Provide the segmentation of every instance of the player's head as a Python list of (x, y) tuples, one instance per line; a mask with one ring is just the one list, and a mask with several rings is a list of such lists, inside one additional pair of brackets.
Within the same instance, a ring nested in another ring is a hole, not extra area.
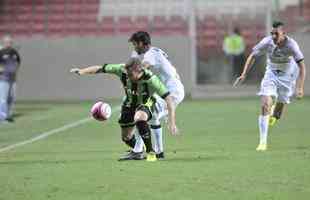
[(137, 58), (130, 58), (125, 65), (125, 68), (127, 73), (130, 80), (134, 81), (138, 81), (142, 75), (143, 68), (142, 67), (141, 61)]
[(6, 48), (11, 47), (13, 42), (11, 36), (9, 35), (7, 35), (3, 37), (3, 42), (4, 48)]
[(234, 27), (233, 32), (233, 33), (237, 35), (241, 35), (241, 33), (239, 27)]
[(280, 21), (277, 21), (273, 22), (272, 26), (271, 35), (274, 42), (274, 43), (278, 45), (279, 44), (284, 40), (285, 40), (285, 34), (284, 27), (284, 23)]
[(135, 51), (139, 54), (145, 53), (149, 48), (151, 44), (151, 38), (148, 32), (143, 31), (140, 31), (133, 33), (129, 39), (129, 43), (130, 41), (134, 47)]

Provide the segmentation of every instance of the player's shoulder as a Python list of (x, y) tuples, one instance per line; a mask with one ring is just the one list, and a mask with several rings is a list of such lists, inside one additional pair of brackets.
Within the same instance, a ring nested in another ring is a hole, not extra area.
[(154, 54), (152, 55), (157, 54), (158, 54), (162, 52), (163, 52), (163, 50), (157, 47), (151, 46), (150, 49), (144, 54)]
[(271, 44), (273, 42), (272, 37), (273, 36), (266, 36), (262, 38), (260, 42), (268, 44)]
[(297, 45), (298, 47), (298, 44), (296, 40), (288, 36), (286, 36), (287, 38), (287, 42), (289, 46), (296, 46)]

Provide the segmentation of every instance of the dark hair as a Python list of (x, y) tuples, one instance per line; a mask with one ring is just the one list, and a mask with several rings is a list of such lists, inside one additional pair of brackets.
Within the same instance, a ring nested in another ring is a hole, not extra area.
[(151, 38), (148, 32), (142, 31), (138, 31), (131, 35), (130, 39), (129, 37), (129, 42), (141, 42), (145, 45), (151, 44)]
[(281, 26), (284, 26), (284, 23), (280, 21), (274, 21), (272, 25), (273, 28), (277, 28)]
[(241, 34), (239, 27), (234, 27), (233, 32), (238, 35), (242, 35)]

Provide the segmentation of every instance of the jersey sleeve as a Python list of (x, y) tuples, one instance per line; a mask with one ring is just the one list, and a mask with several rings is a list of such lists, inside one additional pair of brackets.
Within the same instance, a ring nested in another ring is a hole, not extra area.
[(296, 63), (298, 63), (304, 59), (303, 53), (302, 53), (298, 44), (296, 41), (292, 41), (292, 46), (291, 44), (292, 50), (292, 54)]
[(252, 55), (253, 53), (254, 57), (258, 57), (264, 55), (266, 53), (267, 53), (268, 46), (270, 39), (269, 37), (266, 37), (262, 39), (258, 44), (254, 46), (252, 50)]
[(164, 99), (170, 94), (167, 88), (166, 87), (160, 80), (156, 75), (152, 75), (152, 77), (150, 78), (148, 82), (149, 84), (150, 89), (157, 94), (162, 98)]
[(105, 73), (114, 74), (120, 77), (124, 69), (125, 64), (104, 64), (102, 67), (102, 68), (101, 72)]

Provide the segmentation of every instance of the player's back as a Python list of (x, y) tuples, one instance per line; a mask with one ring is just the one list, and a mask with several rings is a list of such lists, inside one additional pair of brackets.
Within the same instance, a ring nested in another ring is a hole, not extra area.
[(133, 52), (132, 56), (138, 56), (142, 62), (143, 63), (147, 63), (152, 66), (150, 67), (151, 71), (157, 75), (158, 75), (161, 80), (168, 86), (172, 84), (175, 84), (175, 82), (180, 82), (180, 78), (175, 68), (171, 63), (167, 54), (162, 49), (155, 47), (151, 47), (148, 51), (143, 54), (138, 55), (136, 52)]

